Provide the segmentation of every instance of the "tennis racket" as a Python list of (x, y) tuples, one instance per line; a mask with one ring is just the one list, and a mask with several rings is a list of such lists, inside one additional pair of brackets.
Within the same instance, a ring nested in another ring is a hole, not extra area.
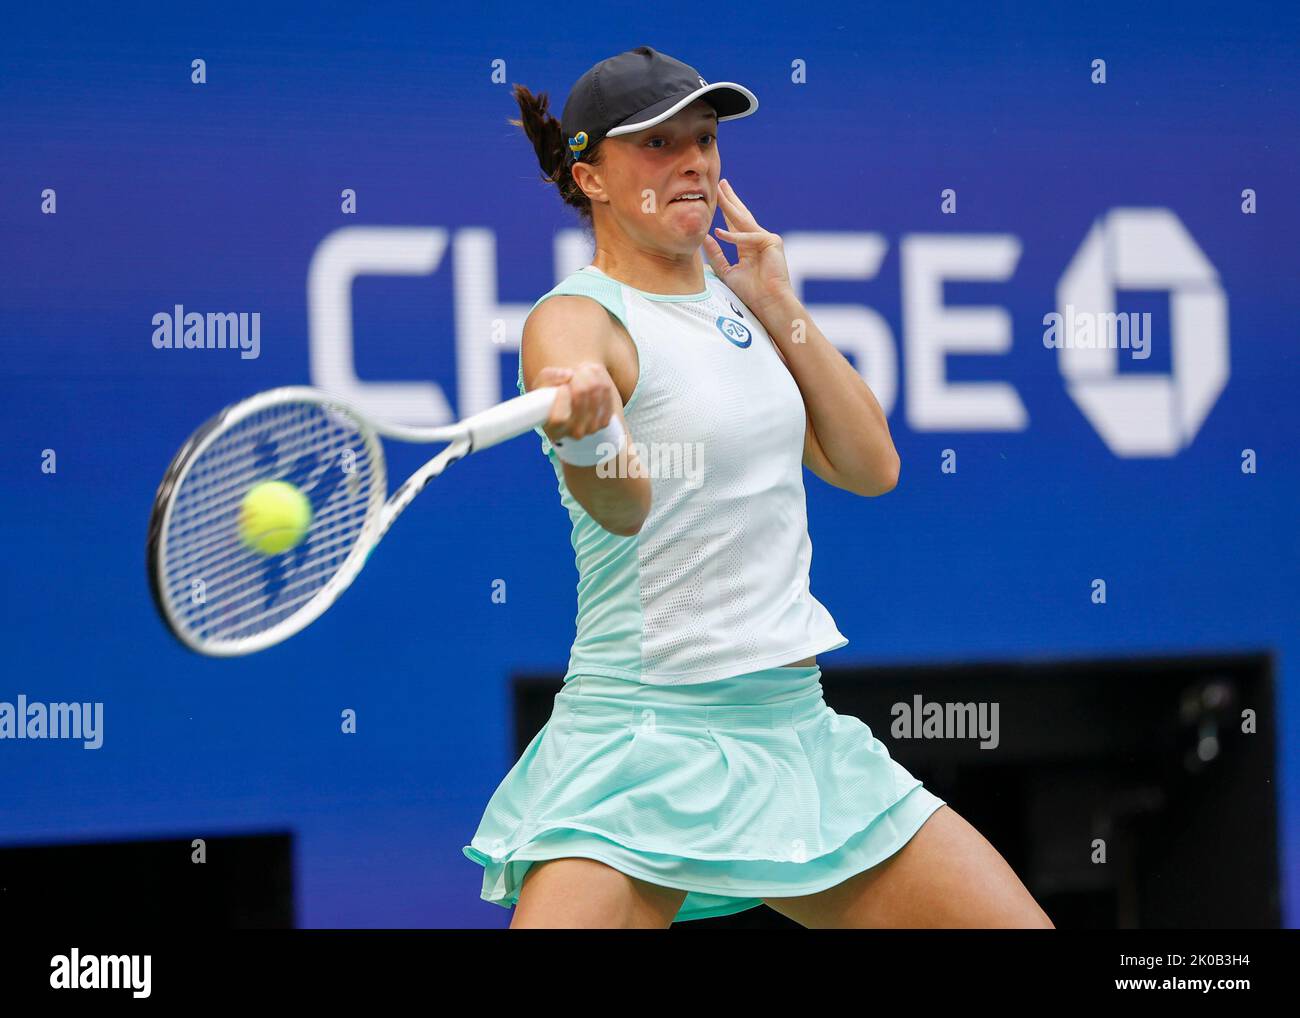
[[(166, 626), (186, 647), (205, 655), (223, 657), (247, 654), (270, 647), (297, 633), (323, 614), (352, 582), (397, 517), (432, 479), (463, 457), (525, 433), (546, 423), (557, 391), (554, 387), (539, 388), (447, 427), (415, 428), (373, 421), (335, 396), (311, 387), (285, 387), (262, 392), (225, 408), (195, 431), (173, 458), (157, 491), (147, 532), (147, 569), (153, 600)], [(241, 500), (252, 486), (268, 479), (294, 484), (311, 503), (312, 519), (300, 543), (281, 554), (264, 555), (244, 545), (239, 532)], [(413, 474), (388, 498), (386, 468), (379, 436), (409, 442), (450, 444)]]

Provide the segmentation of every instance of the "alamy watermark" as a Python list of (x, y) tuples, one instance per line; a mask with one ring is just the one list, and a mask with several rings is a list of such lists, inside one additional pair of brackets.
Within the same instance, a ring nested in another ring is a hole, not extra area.
[(1044, 316), (1043, 323), (1046, 327), (1043, 338), (1044, 346), (1049, 349), (1074, 348), (1091, 349), (1130, 349), (1132, 359), (1145, 361), (1150, 355), (1151, 325), (1151, 313), (1076, 311), (1074, 305), (1066, 304), (1064, 316), (1058, 312), (1052, 312)]
[[(632, 442), (625, 444), (616, 455), (596, 465), (597, 477), (627, 477), (684, 478), (689, 488), (698, 488), (702, 483), (704, 466), (703, 459), (703, 443), (652, 442), (648, 443)], [(601, 443), (597, 448), (597, 455), (608, 456), (613, 449), (612, 443)]]
[(980, 749), (995, 749), (999, 744), (999, 704), (995, 702), (964, 703), (938, 702), (925, 703), (921, 695), (916, 694), (911, 703), (901, 702), (892, 705), (891, 714), (894, 718), (890, 731), (895, 739), (967, 739), (980, 738)]
[(84, 749), (99, 749), (103, 740), (103, 703), (29, 703), (25, 694), (19, 694), (15, 703), (0, 701), (0, 739), (71, 739), (82, 740)]
[(260, 353), (260, 312), (225, 312), (215, 313), (185, 312), (183, 305), (177, 304), (171, 312), (159, 312), (153, 316), (152, 323), (155, 327), (152, 337), (152, 345), (157, 349), (239, 349), (241, 359), (256, 359)]
[(151, 992), (151, 955), (112, 955), (82, 954), (75, 946), (66, 954), (53, 955), (50, 962), (51, 970), (49, 984), (52, 989), (114, 989), (131, 990), (133, 998), (148, 998)]

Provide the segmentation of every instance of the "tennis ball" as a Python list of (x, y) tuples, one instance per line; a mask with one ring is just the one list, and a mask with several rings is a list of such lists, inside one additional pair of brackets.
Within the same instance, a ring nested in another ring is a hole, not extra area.
[(301, 542), (312, 521), (312, 510), (308, 500), (301, 490), (292, 484), (282, 481), (265, 481), (257, 484), (246, 493), (240, 507), (238, 526), (241, 539), (248, 548), (263, 555), (273, 555), (287, 551)]

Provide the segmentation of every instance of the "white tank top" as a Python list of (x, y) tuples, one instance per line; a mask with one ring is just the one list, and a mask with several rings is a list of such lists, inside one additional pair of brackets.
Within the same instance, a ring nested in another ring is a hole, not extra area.
[[(540, 427), (536, 429), (556, 473), (562, 504), (569, 512), (579, 581), (576, 633), (565, 680), (591, 673), (656, 685), (695, 684), (792, 663), (848, 644), (827, 610), (810, 592), (811, 543), (808, 533), (802, 467), (806, 420), (801, 392), (762, 324), (706, 264), (704, 292), (692, 295), (655, 295), (619, 282), (590, 265), (567, 277), (532, 306), (556, 295), (582, 295), (596, 300), (623, 324), (637, 347), (640, 377), (623, 413), (643, 466), (651, 471), (652, 505), (639, 534), (623, 537), (604, 530), (569, 493), (560, 460)], [(524, 393), (521, 356), (517, 389)]]

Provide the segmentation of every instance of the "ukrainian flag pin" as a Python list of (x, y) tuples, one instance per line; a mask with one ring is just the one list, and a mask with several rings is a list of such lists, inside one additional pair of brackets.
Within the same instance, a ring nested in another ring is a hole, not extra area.
[(575, 136), (569, 138), (568, 143), (572, 152), (575, 157), (579, 156), (586, 148), (588, 144), (588, 136), (585, 131), (581, 131)]

